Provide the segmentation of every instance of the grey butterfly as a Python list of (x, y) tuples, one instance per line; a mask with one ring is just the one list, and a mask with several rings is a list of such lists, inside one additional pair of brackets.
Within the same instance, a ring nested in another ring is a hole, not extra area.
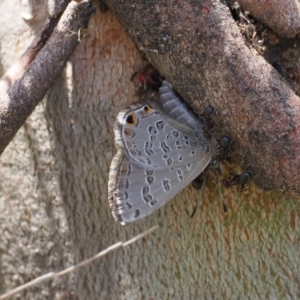
[(204, 132), (204, 124), (182, 100), (177, 96), (172, 87), (167, 81), (163, 81), (162, 85), (159, 90), (159, 103), (146, 98), (143, 103), (138, 103), (130, 106), (127, 110), (120, 112), (117, 118), (114, 129), (117, 152), (112, 161), (109, 174), (108, 197), (113, 217), (123, 225), (143, 219), (158, 209), (177, 194), (181, 190), (195, 179), (208, 165), (216, 153), (217, 144), (216, 140), (206, 138)]

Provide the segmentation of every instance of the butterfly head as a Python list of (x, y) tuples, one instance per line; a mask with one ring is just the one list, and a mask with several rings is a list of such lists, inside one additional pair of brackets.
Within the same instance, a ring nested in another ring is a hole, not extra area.
[(159, 73), (157, 69), (152, 65), (150, 64), (146, 64), (139, 72), (135, 72), (132, 76), (130, 81), (137, 82), (136, 84), (140, 87), (141, 87), (141, 91), (148, 89), (156, 90), (160, 89), (159, 88), (162, 84), (163, 78)]

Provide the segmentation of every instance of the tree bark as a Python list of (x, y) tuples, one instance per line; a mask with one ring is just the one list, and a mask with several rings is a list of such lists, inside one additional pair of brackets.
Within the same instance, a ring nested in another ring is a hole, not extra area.
[(88, 1), (84, 1), (77, 5), (74, 3), (70, 4), (58, 24), (58, 17), (50, 19), (45, 28), (40, 35), (25, 52), (20, 59), (5, 75), (0, 82), (0, 155), (8, 144), (42, 98), (53, 84), (54, 80), (62, 71), (67, 61), (73, 52), (79, 42), (80, 36), (80, 31), (87, 27), (90, 16), (94, 10), (92, 3)]
[(238, 3), (243, 10), (247, 11), (256, 19), (260, 21), (282, 37), (289, 38), (295, 38), (300, 32), (300, 8), (299, 1), (295, 0), (285, 0), (287, 1), (275, 0), (261, 1), (260, 3), (256, 3), (250, 0), (229, 0), (230, 4)]
[[(141, 57), (130, 38), (111, 12), (104, 14), (97, 11), (89, 25), (89, 36), (82, 39), (66, 68), (49, 93), (47, 101), (41, 102), (0, 158), (1, 186), (0, 192), (1, 256), (1, 293), (45, 273), (60, 270), (91, 256), (115, 242), (128, 239), (157, 223), (160, 228), (152, 235), (124, 249), (114, 253), (78, 271), (72, 276), (45, 283), (20, 294), (20, 299), (194, 299), (289, 298), (299, 298), (299, 259), (300, 237), (299, 214), (300, 210), (299, 201), (271, 192), (265, 193), (251, 184), (249, 190), (240, 195), (235, 188), (227, 189), (221, 187), (228, 206), (228, 213), (224, 215), (217, 191), (211, 179), (207, 182), (199, 209), (193, 219), (189, 217), (199, 196), (198, 191), (188, 187), (156, 213), (138, 223), (123, 227), (114, 221), (111, 215), (107, 199), (107, 183), (109, 166), (115, 151), (113, 132), (113, 125), (118, 112), (138, 99), (129, 77), (142, 65)], [(3, 27), (6, 39), (1, 44), (3, 72), (8, 69), (13, 47), (9, 43), (13, 36), (16, 44), (29, 38), (18, 37), (25, 26), (16, 18), (17, 34)], [(10, 9), (15, 13), (16, 3)], [(145, 17), (151, 12), (145, 11)], [(187, 89), (187, 94), (194, 90)]]
[(210, 104), (218, 108), (219, 113), (216, 122), (221, 129), (221, 134), (230, 135), (234, 141), (231, 153), (232, 159), (241, 165), (243, 169), (253, 173), (254, 182), (260, 187), (266, 189), (273, 189), (300, 194), (299, 184), (300, 176), (299, 170), (300, 162), (300, 134), (299, 130), (300, 114), (300, 101), (293, 91), (282, 79), (275, 69), (264, 60), (245, 40), (233, 20), (228, 7), (218, 1), (207, 0), (197, 1), (182, 0), (178, 1), (169, 1), (168, 4), (157, 1), (124, 1), (107, 0), (107, 4), (114, 13), (133, 39), (138, 49), (142, 50), (146, 56), (175, 87), (197, 112), (201, 113), (204, 107)]

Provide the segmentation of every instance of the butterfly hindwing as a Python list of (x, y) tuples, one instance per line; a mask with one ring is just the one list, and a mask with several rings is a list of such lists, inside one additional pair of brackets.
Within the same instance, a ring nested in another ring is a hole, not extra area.
[(192, 181), (203, 171), (210, 161), (211, 156), (207, 154), (202, 156), (201, 158), (193, 163), (184, 164), (173, 168), (165, 168), (147, 169), (133, 162), (120, 148), (113, 161), (110, 171), (108, 196), (109, 194), (109, 201), (114, 218), (122, 224), (127, 224), (142, 219), (158, 209), (177, 194), (181, 190)]

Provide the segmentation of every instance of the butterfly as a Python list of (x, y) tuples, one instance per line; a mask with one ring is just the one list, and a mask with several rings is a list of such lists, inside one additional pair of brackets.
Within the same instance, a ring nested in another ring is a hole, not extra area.
[(127, 109), (119, 113), (114, 127), (115, 141), (117, 152), (112, 161), (109, 172), (108, 197), (110, 206), (114, 219), (123, 225), (143, 219), (161, 207), (198, 176), (208, 165), (218, 153), (218, 143), (216, 139), (207, 136), (205, 129), (205, 121), (199, 118), (172, 88), (171, 84), (164, 80), (158, 92), (158, 102), (154, 92), (146, 92), (139, 103), (132, 105)]

